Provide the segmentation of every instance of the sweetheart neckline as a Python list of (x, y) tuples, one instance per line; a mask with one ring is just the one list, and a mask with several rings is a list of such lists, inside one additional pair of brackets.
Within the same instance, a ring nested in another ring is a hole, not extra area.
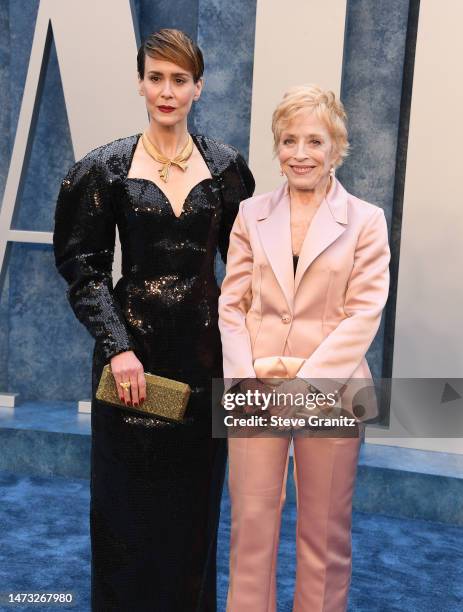
[(130, 177), (126, 176), (124, 180), (127, 181), (141, 181), (146, 182), (154, 186), (162, 195), (168, 204), (172, 214), (176, 219), (180, 219), (184, 213), (186, 203), (195, 189), (202, 184), (209, 181), (213, 182), (213, 177), (207, 177), (203, 179), (194, 185), (190, 190), (184, 200), (182, 206), (180, 214), (176, 215), (173, 207), (171, 202), (165, 193), (160, 186), (150, 179), (142, 177)]

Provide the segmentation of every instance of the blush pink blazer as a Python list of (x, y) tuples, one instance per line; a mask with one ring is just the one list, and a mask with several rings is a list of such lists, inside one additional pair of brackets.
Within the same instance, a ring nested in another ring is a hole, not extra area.
[[(336, 178), (332, 186), (313, 218), (301, 249), (296, 276), (293, 267), (290, 224), (290, 202), (287, 183), (272, 192), (252, 197), (242, 202), (231, 233), (226, 270), (219, 301), (219, 325), (222, 339), (225, 386), (227, 391), (238, 379), (257, 377), (253, 365), (257, 358), (276, 356), (290, 356), (304, 359), (297, 376), (307, 380), (326, 393), (353, 379), (372, 380), (365, 355), (377, 332), (388, 294), (390, 257), (387, 226), (383, 210), (348, 193)], [(354, 391), (343, 394), (342, 407), (351, 412)], [(375, 399), (367, 404), (365, 419), (378, 415)]]

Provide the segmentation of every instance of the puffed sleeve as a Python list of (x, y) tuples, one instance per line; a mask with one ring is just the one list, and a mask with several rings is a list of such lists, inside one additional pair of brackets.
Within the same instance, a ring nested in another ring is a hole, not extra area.
[(223, 208), (219, 236), (219, 249), (223, 262), (226, 264), (230, 233), (239, 209), (240, 202), (252, 196), (254, 192), (255, 186), (254, 178), (246, 162), (237, 150), (235, 158), (223, 173), (221, 179)]
[(103, 169), (96, 160), (89, 160), (87, 156), (73, 165), (62, 182), (56, 205), (53, 241), (56, 267), (69, 285), (67, 296), (75, 315), (100, 345), (107, 360), (118, 353), (128, 350), (134, 350), (135, 344), (128, 329), (119, 305), (113, 296), (112, 268), (115, 240), (115, 220)]

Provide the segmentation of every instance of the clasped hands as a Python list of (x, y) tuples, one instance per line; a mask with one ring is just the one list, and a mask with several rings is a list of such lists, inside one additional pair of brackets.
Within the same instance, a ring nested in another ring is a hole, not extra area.
[[(294, 423), (299, 423), (299, 427), (309, 426), (308, 420), (310, 416), (326, 417), (332, 414), (334, 401), (327, 403), (327, 396), (303, 379), (297, 378), (248, 378), (240, 382), (239, 387), (241, 392), (246, 394), (250, 400), (244, 407), (245, 414), (250, 415), (267, 413), (272, 416), (277, 416), (283, 419), (291, 418)], [(264, 395), (268, 396), (264, 406), (264, 402), (258, 397)], [(276, 429), (287, 429), (286, 425), (281, 425)], [(299, 419), (304, 419), (304, 426)], [(292, 425), (289, 429), (298, 428)]]

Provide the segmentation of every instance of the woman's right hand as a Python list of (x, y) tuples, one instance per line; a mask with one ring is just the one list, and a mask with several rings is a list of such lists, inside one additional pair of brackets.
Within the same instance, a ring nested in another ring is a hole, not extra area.
[[(115, 379), (120, 399), (127, 405), (139, 406), (146, 398), (146, 385), (143, 365), (136, 356), (133, 351), (126, 351), (113, 356), (110, 361), (110, 365), (112, 373)], [(130, 388), (126, 389), (120, 386), (120, 382), (130, 382)]]

